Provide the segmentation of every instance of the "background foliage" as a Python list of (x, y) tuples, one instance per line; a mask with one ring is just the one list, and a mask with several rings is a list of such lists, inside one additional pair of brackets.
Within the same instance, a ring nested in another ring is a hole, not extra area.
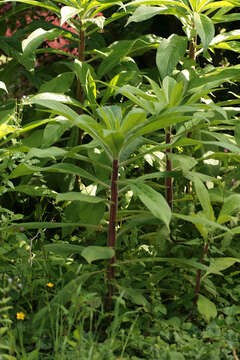
[(0, 96), (0, 155), (1, 183), (0, 190), (1, 242), (0, 359), (154, 359), (232, 359), (237, 360), (240, 352), (239, 343), (239, 215), (240, 151), (239, 98), (239, 3), (234, 0), (209, 1), (189, 0), (127, 1), (97, 0), (32, 1), (19, 0), (14, 2), (0, 1)]

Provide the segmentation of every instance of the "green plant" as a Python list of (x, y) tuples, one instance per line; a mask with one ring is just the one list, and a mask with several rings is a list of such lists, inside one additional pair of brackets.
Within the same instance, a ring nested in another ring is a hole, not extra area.
[[(9, 303), (7, 323), (1, 316), (3, 352), (0, 357), (22, 359), (130, 359), (237, 359), (239, 351), (239, 280), (239, 170), (239, 102), (236, 85), (239, 80), (239, 66), (215, 66), (206, 63), (217, 60), (213, 52), (227, 47), (238, 51), (238, 31), (220, 31), (220, 21), (228, 21), (239, 17), (235, 2), (143, 1), (118, 3), (111, 1), (81, 2), (75, 1), (17, 1), (8, 16), (13, 23), (14, 16), (34, 6), (54, 12), (61, 22), (60, 26), (41, 19), (20, 28), (9, 38), (2, 34), (0, 46), (4, 51), (0, 67), (0, 90), (3, 95), (0, 109), (1, 227), (0, 275), (4, 295), (1, 307)], [(187, 36), (172, 35), (165, 39), (145, 32), (139, 26), (135, 32), (134, 22), (150, 19), (155, 14), (178, 15)], [(45, 40), (56, 39), (62, 36), (69, 40), (69, 48), (76, 45), (78, 51), (70, 52), (46, 47)], [(132, 34), (118, 32), (122, 25), (120, 19), (133, 12), (128, 22)], [(156, 58), (155, 68), (146, 68), (146, 57)], [(63, 58), (43, 57), (49, 52)], [(213, 29), (214, 23), (219, 34), (215, 36)], [(8, 19), (6, 14), (0, 21)]]

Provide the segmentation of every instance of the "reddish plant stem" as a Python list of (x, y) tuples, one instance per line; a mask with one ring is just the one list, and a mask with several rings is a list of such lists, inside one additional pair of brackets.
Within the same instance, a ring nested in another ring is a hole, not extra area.
[[(195, 60), (196, 58), (196, 43), (197, 39), (196, 37), (192, 39), (189, 44), (189, 57), (190, 59)], [(191, 134), (191, 132), (188, 132), (187, 134), (187, 138), (190, 138)], [(192, 27), (194, 31), (194, 24)], [(195, 68), (194, 66), (191, 68)]]
[[(85, 59), (84, 53), (85, 49), (85, 34), (83, 30), (80, 30), (79, 39), (78, 54), (78, 58), (82, 63)], [(77, 87), (77, 98), (83, 105), (84, 101), (84, 95), (83, 91), (82, 86), (79, 79), (78, 78)], [(82, 113), (82, 110), (81, 111)]]
[[(85, 32), (82, 30), (80, 30), (79, 36), (78, 55), (78, 59), (83, 62), (85, 59), (84, 53), (85, 49)], [(78, 101), (82, 104), (84, 103), (84, 94), (82, 86), (80, 81), (78, 78), (77, 83), (77, 97)], [(79, 130), (79, 138), (78, 142), (80, 146), (82, 144), (83, 132), (80, 128)], [(83, 111), (82, 109), (78, 109), (78, 113), (82, 115)]]
[[(166, 189), (166, 200), (172, 211), (173, 209), (173, 193), (172, 178), (170, 177), (166, 177), (165, 183)], [(172, 153), (172, 149), (168, 148), (170, 149), (166, 149), (166, 170), (168, 171), (172, 171), (172, 162), (170, 158), (169, 160), (168, 153)], [(168, 127), (166, 132), (166, 136), (165, 140), (166, 144), (169, 144), (171, 141), (171, 127)]]
[[(195, 289), (195, 293), (194, 304), (197, 305), (197, 303), (199, 295), (200, 285), (202, 273), (202, 271), (200, 268), (197, 272), (197, 276)], [(207, 255), (208, 250), (209, 246), (209, 241), (205, 244), (203, 254), (201, 260), (201, 264), (204, 264), (206, 255)]]
[[(114, 159), (112, 164), (112, 168), (111, 191), (111, 195), (110, 216), (109, 220), (108, 239), (108, 247), (113, 247), (111, 248), (115, 249), (116, 241), (116, 223), (117, 219), (118, 201), (118, 188), (117, 184), (118, 176), (118, 160)], [(109, 304), (111, 304), (111, 299), (114, 293), (114, 289), (112, 284), (111, 283), (115, 276), (115, 269), (113, 265), (115, 264), (116, 260), (116, 256), (114, 256), (110, 261), (109, 263), (107, 273), (108, 271), (108, 286), (109, 292), (108, 297)]]

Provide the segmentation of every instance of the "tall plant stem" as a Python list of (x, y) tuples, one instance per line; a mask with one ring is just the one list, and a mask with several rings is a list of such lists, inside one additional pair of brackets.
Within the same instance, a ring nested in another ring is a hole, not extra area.
[[(85, 54), (84, 56), (85, 46), (85, 33), (82, 29), (82, 24), (81, 27), (79, 35), (78, 55), (78, 58), (82, 63), (85, 59)], [(84, 94), (83, 90), (82, 85), (79, 79), (77, 81), (77, 97), (78, 101), (82, 104), (84, 103)], [(80, 128), (78, 138), (79, 138), (78, 143), (80, 146), (82, 143), (83, 132)], [(79, 114), (82, 114), (84, 110), (80, 109), (78, 111)]]
[[(199, 298), (200, 283), (201, 281), (202, 271), (200, 268), (197, 272), (197, 275), (195, 289), (195, 293), (194, 304), (197, 305), (198, 298)], [(196, 36), (190, 41), (189, 48), (189, 55), (190, 59), (195, 60), (196, 58), (196, 52), (197, 38)], [(204, 264), (206, 255), (207, 255), (208, 250), (209, 246), (209, 241), (205, 244), (204, 248), (203, 253), (201, 260), (201, 264)], [(187, 135), (188, 138), (190, 138), (191, 134), (191, 132), (188, 132)], [(194, 23), (192, 27), (194, 31)]]
[[(78, 58), (82, 63), (85, 59), (84, 53), (85, 49), (85, 34), (83, 30), (80, 30), (79, 37), (78, 54)], [(83, 105), (84, 101), (84, 95), (82, 86), (79, 79), (78, 78), (77, 85), (77, 98)]]
[[(189, 58), (195, 60), (196, 58), (196, 52), (197, 40), (197, 36), (195, 35), (191, 40), (189, 44)], [(193, 22), (192, 24), (192, 29), (193, 33), (195, 30), (195, 26)]]
[(195, 39), (194, 39), (190, 41), (189, 46), (189, 58), (195, 60), (196, 56), (196, 44)]
[[(195, 35), (194, 39), (193, 37), (189, 44), (189, 58), (193, 60), (196, 60), (196, 48), (197, 42), (197, 38)], [(191, 134), (191, 132), (188, 132), (187, 134), (187, 138), (190, 138)], [(195, 28), (194, 23), (192, 26), (193, 31)], [(194, 69), (195, 67), (196, 66), (191, 67)]]
[[(197, 305), (197, 303), (199, 295), (200, 285), (202, 273), (201, 269), (200, 268), (197, 272), (197, 276), (195, 289), (195, 293), (194, 304)], [(203, 254), (201, 260), (201, 264), (204, 264), (206, 255), (207, 255), (208, 250), (209, 246), (209, 241), (205, 244)]]
[[(172, 211), (173, 209), (173, 191), (172, 178), (170, 177), (166, 177), (165, 183), (166, 189), (166, 200)], [(170, 149), (166, 149), (166, 170), (168, 171), (172, 171), (172, 163), (171, 159), (169, 159), (168, 153), (172, 153), (172, 149), (168, 148)], [(171, 142), (171, 127), (168, 127), (166, 131), (166, 134), (165, 143), (168, 144)]]
[[(118, 176), (118, 160), (114, 159), (112, 164), (112, 168), (111, 191), (111, 198), (110, 213), (108, 233), (108, 247), (113, 247), (111, 248), (115, 249), (116, 243), (116, 223), (117, 219), (118, 201), (118, 188), (117, 184)], [(108, 298), (108, 306), (111, 307), (111, 300), (114, 293), (114, 289), (112, 284), (111, 283), (115, 276), (115, 269), (113, 265), (115, 264), (116, 260), (116, 256), (114, 256), (110, 261), (109, 263), (107, 273), (108, 271), (108, 287), (109, 291)]]

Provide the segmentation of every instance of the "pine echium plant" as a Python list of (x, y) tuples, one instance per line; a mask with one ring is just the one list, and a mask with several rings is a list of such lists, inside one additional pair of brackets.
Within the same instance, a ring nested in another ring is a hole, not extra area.
[[(161, 81), (163, 79), (162, 75), (167, 76), (172, 72), (171, 64), (173, 64), (173, 68), (178, 62), (178, 56), (174, 57), (172, 55), (176, 48), (177, 53), (183, 58), (187, 49), (184, 44), (188, 41), (188, 54), (189, 58), (192, 62), (192, 66), (195, 66), (196, 57), (203, 54), (208, 59), (210, 59), (209, 51), (214, 53), (214, 49), (228, 49), (236, 52), (240, 52), (240, 46), (238, 41), (240, 38), (240, 30), (235, 30), (215, 36), (215, 31), (214, 24), (225, 22), (230, 22), (240, 20), (240, 13), (228, 13), (238, 6), (238, 2), (233, 0), (227, 1), (216, 1), (184, 0), (178, 1), (161, 0), (153, 1), (135, 0), (126, 5), (131, 9), (137, 8), (129, 18), (127, 24), (134, 22), (138, 23), (151, 18), (157, 15), (174, 15), (181, 21), (183, 30), (188, 38), (182, 41), (182, 46), (180, 46), (180, 39), (176, 44), (173, 35), (168, 39), (163, 39), (161, 44), (158, 48), (157, 55), (157, 65), (159, 69)], [(173, 191), (172, 188), (172, 178), (166, 177), (166, 197), (170, 206), (172, 206)], [(170, 148), (166, 150), (166, 165), (167, 171), (171, 171), (172, 167), (172, 163), (168, 155), (171, 150)], [(166, 144), (171, 142), (171, 128), (166, 128)], [(163, 72), (168, 67), (171, 72)], [(166, 52), (169, 55), (166, 61)], [(197, 42), (199, 37), (200, 43)], [(189, 131), (188, 136), (191, 136)]]
[[(168, 108), (179, 109), (182, 115), (188, 115), (189, 120), (185, 121), (183, 126), (178, 124), (178, 118), (176, 116), (175, 127), (176, 135), (170, 139), (171, 134), (167, 117), (165, 127), (166, 137), (165, 141), (166, 153), (166, 169), (168, 174), (172, 170), (171, 160), (176, 161), (183, 172), (184, 177), (191, 181), (195, 186), (197, 197), (202, 207), (203, 211), (198, 212), (198, 214), (190, 213), (190, 217), (173, 213), (172, 215), (194, 223), (204, 239), (204, 250), (201, 262), (203, 264), (212, 238), (221, 221), (215, 219), (209, 195), (203, 182), (208, 180), (205, 174), (197, 173), (194, 169), (198, 162), (196, 158), (191, 157), (181, 154), (177, 155), (172, 153), (172, 149), (180, 146), (187, 147), (195, 144), (204, 148), (204, 144), (209, 144), (216, 145), (216, 149), (220, 148), (238, 153), (240, 148), (236, 145), (233, 145), (225, 135), (215, 132), (211, 129), (222, 123), (226, 126), (232, 124), (232, 115), (237, 113), (239, 109), (228, 108), (214, 103), (209, 96), (210, 91), (223, 83), (232, 79), (239, 80), (239, 66), (228, 68), (215, 68), (207, 72), (198, 72), (192, 68), (180, 71), (174, 69), (177, 64), (183, 57), (187, 48), (187, 39), (173, 34), (169, 39), (163, 40), (163, 43), (159, 45), (157, 52), (156, 61), (159, 72), (160, 84), (149, 78), (146, 78), (149, 83), (149, 90), (147, 93), (138, 88), (126, 85), (118, 89), (117, 92), (122, 94), (143, 109), (152, 116), (156, 116), (164, 109)], [(199, 298), (199, 293), (201, 277), (201, 270), (199, 269), (197, 275), (195, 290), (196, 295), (194, 300), (202, 312), (202, 308), (199, 302), (204, 301), (202, 295)], [(166, 186), (166, 200), (171, 208), (173, 198), (172, 179), (167, 175)], [(236, 210), (236, 206), (229, 207), (223, 204), (222, 211), (229, 210), (229, 215)], [(203, 223), (205, 219), (210, 220), (212, 224), (209, 231)], [(206, 136), (215, 137), (216, 141), (207, 141), (203, 138)], [(151, 151), (155, 151), (160, 148), (156, 145)], [(210, 181), (216, 182), (216, 180), (209, 176)], [(196, 215), (203, 218), (198, 222)], [(193, 132), (190, 140), (189, 136), (189, 132)], [(221, 260), (219, 264), (223, 264), (225, 260)], [(164, 59), (168, 53), (168, 59)], [(181, 117), (179, 117), (180, 122), (182, 122)], [(232, 103), (230, 99), (229, 106)], [(151, 101), (149, 96), (152, 96)]]
[[(135, 102), (139, 108), (134, 107), (129, 112), (129, 104), (126, 108), (123, 106), (115, 106), (101, 107), (97, 108), (95, 113), (97, 119), (85, 114), (79, 115), (69, 107), (61, 103), (77, 104), (69, 98), (60, 94), (44, 93), (25, 99), (25, 104), (35, 104), (43, 106), (52, 110), (53, 114), (62, 116), (73, 124), (81, 128), (93, 138), (102, 147), (112, 163), (111, 190), (109, 216), (108, 246), (115, 249), (116, 237), (117, 209), (118, 191), (117, 187), (118, 173), (118, 167), (122, 165), (121, 159), (121, 155), (127, 148), (131, 149), (129, 156), (133, 150), (135, 141), (145, 135), (166, 127), (189, 121), (192, 117), (189, 113), (201, 114), (206, 107), (193, 101), (186, 104), (180, 104), (184, 94), (184, 79), (178, 83), (173, 78), (166, 76), (163, 83), (163, 88), (161, 88), (154, 82), (149, 80), (157, 93), (146, 94), (137, 89), (137, 95), (130, 96), (133, 106)], [(135, 182), (129, 184), (134, 192), (156, 217), (160, 218), (168, 228), (171, 216), (171, 212), (162, 196), (145, 184)], [(11, 177), (12, 178), (32, 173), (36, 171), (74, 172), (84, 177), (88, 176), (84, 171), (79, 168), (62, 163), (44, 168), (35, 167), (25, 164), (21, 164), (12, 172)], [(84, 199), (73, 194), (67, 194), (63, 195), (59, 194), (58, 200), (78, 198)], [(109, 265), (108, 275), (109, 283), (114, 277), (114, 267)], [(74, 65), (77, 74), (81, 73), (82, 63), (76, 60)], [(109, 294), (110, 298), (113, 293), (112, 285), (110, 283)], [(116, 258), (112, 257), (110, 265), (114, 264)], [(121, 90), (122, 94), (126, 95), (125, 91)], [(140, 96), (140, 102), (137, 101), (137, 97)], [(102, 201), (96, 197), (95, 201)], [(125, 90), (130, 89), (126, 85)], [(144, 109), (139, 109), (140, 105)]]
[[(183, 30), (186, 34), (186, 38), (182, 37), (182, 41), (173, 34), (167, 39), (163, 39), (158, 48), (156, 61), (160, 76), (160, 81), (164, 81), (164, 76), (171, 75), (174, 68), (180, 61), (186, 64), (186, 53), (190, 60), (190, 64), (194, 70), (198, 55), (203, 56), (211, 62), (211, 54), (216, 49), (228, 49), (236, 52), (240, 52), (239, 40), (240, 36), (240, 30), (236, 30), (228, 32), (224, 31), (215, 36), (215, 29), (214, 25), (221, 22), (230, 22), (239, 20), (240, 13), (229, 13), (235, 8), (238, 10), (236, 1), (202, 1), (194, 0), (172, 1), (142, 1), (137, 0), (126, 4), (132, 9), (137, 8), (128, 20), (127, 24), (134, 22), (140, 22), (152, 18), (153, 16), (166, 14), (175, 16), (181, 21)], [(166, 200), (172, 208), (173, 194), (173, 179), (170, 177), (166, 177), (165, 185), (166, 187)], [(172, 172), (172, 163), (171, 156), (172, 148), (166, 148), (166, 171)], [(202, 270), (198, 270), (195, 293), (196, 291), (195, 302), (197, 302)], [(172, 135), (170, 126), (165, 129), (165, 143), (170, 145)], [(209, 247), (209, 241), (206, 241), (204, 246), (203, 255), (201, 261), (203, 263)], [(206, 92), (199, 100), (205, 102), (204, 97), (208, 96)], [(188, 131), (187, 137), (191, 137), (191, 131)], [(235, 101), (228, 102), (229, 107)], [(168, 60), (166, 60), (166, 54), (168, 54)], [(199, 74), (199, 70), (195, 74)], [(187, 40), (188, 46), (186, 44)]]
[[(227, 112), (213, 103), (207, 104), (199, 102), (200, 98), (208, 94), (210, 90), (223, 82), (239, 75), (239, 67), (234, 67), (227, 69), (221, 68), (197, 78), (193, 70), (179, 72), (176, 76), (165, 76), (161, 86), (149, 78), (151, 91), (147, 93), (128, 85), (116, 90), (131, 100), (133, 107), (129, 109), (129, 104), (98, 107), (94, 117), (86, 114), (78, 114), (63, 102), (69, 102), (69, 98), (59, 94), (44, 93), (33, 96), (25, 100), (25, 104), (36, 104), (51, 110), (52, 114), (60, 116), (68, 120), (71, 124), (81, 128), (94, 139), (98, 145), (102, 147), (112, 164), (110, 194), (108, 238), (108, 248), (116, 249), (116, 232), (118, 219), (117, 215), (118, 205), (118, 187), (119, 167), (135, 160), (133, 159), (126, 160), (126, 152), (129, 157), (135, 146), (136, 140), (168, 126), (179, 126), (174, 139), (171, 144), (171, 148), (177, 145), (186, 146), (194, 144), (204, 144), (204, 141), (186, 138), (187, 131), (192, 131), (197, 125), (199, 130), (204, 127), (205, 121), (223, 121), (228, 122)], [(162, 220), (168, 229), (171, 217), (171, 211), (163, 197), (141, 180), (125, 180), (124, 184), (130, 186), (134, 192), (151, 212), (155, 216)], [(21, 164), (12, 172), (10, 178), (13, 178), (38, 171), (73, 173), (89, 178), (99, 183), (98, 179), (94, 179), (85, 171), (73, 165), (62, 163), (43, 168)], [(197, 194), (203, 191), (203, 182), (195, 180), (197, 174), (190, 170), (197, 164), (191, 157), (177, 155), (181, 167), (186, 178), (194, 179), (193, 184), (197, 183)], [(209, 214), (183, 215), (173, 213), (173, 216), (193, 223), (227, 230), (215, 222), (213, 217), (209, 218)], [(114, 266), (116, 259), (112, 252), (103, 258), (111, 257), (108, 269), (109, 291), (109, 299), (113, 294), (113, 287), (111, 282), (114, 278)], [(72, 192), (58, 195), (58, 200), (67, 200), (80, 199), (90, 201), (87, 197)], [(226, 142), (213, 141), (210, 143), (230, 149), (234, 146)], [(81, 62), (75, 60), (75, 68), (81, 67)], [(103, 201), (104, 200), (96, 196), (94, 202)], [(162, 149), (170, 146), (167, 144), (161, 144)], [(121, 156), (125, 152), (125, 158), (123, 162)], [(199, 195), (200, 204), (203, 199)]]
[[(4, 160), (11, 154), (21, 153), (22, 157), (13, 168), (7, 170), (6, 178), (10, 180), (21, 177), (24, 181), (15, 187), (11, 183), (12, 191), (20, 191), (39, 196), (51, 197), (57, 201), (78, 201), (89, 204), (107, 204), (108, 208), (108, 247), (94, 246), (85, 247), (69, 244), (48, 244), (45, 248), (51, 250), (54, 246), (71, 253), (79, 253), (89, 262), (100, 259), (110, 259), (107, 271), (109, 291), (108, 298), (109, 305), (114, 291), (114, 284), (116, 257), (115, 253), (118, 231), (120, 224), (118, 213), (118, 199), (129, 187), (155, 217), (161, 220), (169, 233), (171, 218), (190, 222), (195, 225), (204, 241), (204, 254), (199, 269), (195, 292), (195, 299), (200, 311), (207, 320), (216, 316), (216, 307), (200, 291), (200, 286), (210, 274), (216, 274), (237, 262), (237, 258), (219, 258), (212, 262), (207, 270), (203, 263), (211, 242), (229, 233), (233, 235), (240, 232), (238, 225), (229, 231), (226, 224), (233, 220), (232, 215), (239, 207), (239, 196), (235, 193), (220, 201), (218, 194), (208, 191), (204, 183), (211, 181), (218, 191), (220, 187), (219, 180), (207, 173), (198, 170), (198, 166), (201, 162), (214, 157), (222, 162), (226, 160), (226, 155), (218, 149), (229, 150), (228, 158), (234, 159), (234, 154), (239, 154), (239, 137), (218, 133), (218, 125), (234, 126), (238, 108), (228, 108), (233, 102), (215, 103), (209, 94), (225, 82), (239, 80), (239, 67), (194, 69), (196, 56), (203, 51), (204, 57), (213, 40), (221, 47), (222, 35), (212, 39), (212, 27), (207, 17), (211, 15), (211, 11), (190, 16), (188, 2), (168, 1), (147, 1), (151, 5), (168, 4), (173, 12), (176, 4), (185, 4), (182, 9), (192, 33), (190, 37), (181, 37), (174, 35), (161, 41), (157, 51), (157, 66), (159, 73), (159, 82), (145, 76), (143, 88), (129, 85), (121, 86), (118, 82), (121, 74), (114, 77), (104, 93), (99, 107), (97, 99), (98, 92), (92, 69), (84, 57), (67, 64), (71, 71), (52, 81), (44, 83), (37, 95), (23, 99), (23, 105), (37, 105), (36, 115), (45, 118), (31, 123), (21, 128), (8, 125), (8, 121), (15, 109), (2, 108), (2, 147), (7, 144), (8, 148), (2, 150)], [(43, 172), (76, 175), (105, 190), (108, 196), (86, 195), (79, 185), (78, 192), (74, 192), (69, 186), (68, 191), (59, 193), (25, 184), (25, 176)], [(136, 150), (139, 144), (154, 144), (150, 151), (162, 150), (167, 152), (167, 173), (160, 172), (148, 174), (136, 179), (121, 179), (121, 170), (136, 161), (142, 154), (130, 157)], [(111, 167), (92, 158), (78, 154), (85, 145), (64, 147), (50, 146), (59, 140), (64, 131), (79, 128), (93, 140), (84, 147), (101, 150), (111, 163)], [(194, 205), (188, 214), (173, 212), (173, 187), (172, 178), (175, 174), (173, 163), (177, 165), (178, 172), (193, 185), (192, 198)], [(116, 63), (141, 47), (135, 46), (137, 41), (128, 41), (114, 44), (107, 49), (98, 71), (98, 77), (107, 76), (107, 70), (112, 70)], [(26, 68), (33, 71), (38, 46), (44, 38), (51, 39), (55, 36), (46, 29), (42, 32), (38, 28), (23, 43), (23, 51), (18, 57)], [(85, 31), (83, 14), (78, 1), (64, 1), (60, 12), (61, 20), (71, 22), (79, 32)], [(36, 145), (14, 147), (10, 142), (17, 136), (45, 124), (40, 142)], [(101, 167), (110, 174), (110, 182), (71, 163), (72, 158)], [(73, 223), (43, 223), (39, 222), (10, 225), (28, 229), (76, 226), (89, 226), (89, 224)], [(166, 176), (167, 202), (160, 193), (144, 182), (150, 179)], [(65, 94), (72, 83), (75, 74), (81, 87), (77, 100)], [(178, 146), (184, 149), (200, 149), (202, 157), (175, 153)], [(152, 139), (152, 134), (158, 134), (160, 129), (164, 133), (164, 142), (156, 144)], [(105, 106), (106, 103), (115, 102), (111, 97), (120, 94), (130, 100), (123, 99), (115, 105)], [(89, 32), (85, 32), (84, 37), (89, 34), (94, 23), (99, 7), (89, 14), (92, 19)], [(237, 38), (238, 34), (233, 32), (225, 36), (226, 42)], [(218, 152), (213, 155), (205, 154), (205, 150), (209, 145)], [(184, 63), (187, 50), (191, 59), (190, 66), (185, 67)], [(137, 73), (124, 71), (125, 79), (133, 78)], [(45, 6), (55, 6), (54, 1), (40, 2)], [(213, 206), (214, 201), (218, 202), (220, 213), (216, 212)], [(198, 33), (203, 46), (197, 44), (196, 31)], [(0, 88), (6, 92), (6, 86), (0, 81)], [(96, 3), (115, 4), (116, 2), (100, 1)], [(68, 293), (72, 291), (72, 283), (68, 283)], [(79, 95), (82, 90), (85, 94), (83, 101)], [(28, 4), (37, 5), (38, 1), (29, 1)], [(48, 165), (49, 159), (55, 161), (54, 165)], [(41, 159), (39, 167), (36, 164), (36, 158)], [(8, 168), (5, 161), (0, 169)], [(91, 2), (90, 8), (95, 6), (96, 2)], [(54, 129), (47, 127), (48, 125), (55, 125)], [(206, 270), (206, 274), (202, 275), (201, 270)], [(171, 128), (175, 130), (175, 135), (171, 132)], [(195, 19), (194, 29), (192, 19)], [(206, 39), (203, 34), (206, 29)], [(150, 13), (154, 10), (150, 7)]]
[[(156, 116), (147, 117), (145, 110), (133, 107), (130, 111), (119, 105), (99, 107), (96, 111), (98, 118), (96, 119), (86, 114), (79, 115), (69, 107), (61, 103), (64, 98), (60, 95), (53, 94), (51, 101), (49, 93), (36, 95), (25, 100), (25, 104), (36, 104), (51, 109), (53, 113), (60, 115), (72, 122), (72, 124), (81, 128), (87, 133), (102, 147), (112, 163), (112, 170), (110, 192), (109, 223), (108, 234), (108, 247), (114, 249), (116, 245), (116, 236), (118, 201), (118, 188), (117, 184), (118, 178), (118, 169), (121, 164), (121, 154), (129, 147), (132, 149), (137, 139), (146, 134), (164, 127), (166, 115), (163, 112)], [(160, 194), (144, 184), (130, 183), (134, 191), (151, 211), (169, 227), (171, 212), (165, 200)], [(66, 172), (75, 169), (75, 174), (84, 175), (84, 172), (79, 168), (71, 166), (71, 170), (66, 164), (59, 164), (44, 168), (38, 168), (39, 171), (49, 171)], [(109, 297), (113, 296), (113, 288), (111, 282), (114, 278), (114, 264), (116, 259), (114, 254), (111, 258), (108, 270), (109, 290)], [(35, 167), (21, 164), (15, 169), (11, 175), (12, 178), (37, 170)], [(166, 109), (169, 124), (175, 123), (175, 119), (178, 114), (175, 109)], [(59, 200), (73, 199), (73, 194), (69, 193), (63, 197), (59, 196)], [(155, 195), (158, 200), (157, 207), (152, 199)], [(181, 121), (185, 120), (189, 117), (181, 116)], [(94, 201), (102, 201), (97, 196)], [(76, 66), (80, 66), (79, 62), (75, 61)]]
[[(96, 107), (93, 115), (79, 114), (69, 106), (79, 106), (79, 102), (63, 94), (49, 93), (42, 93), (24, 99), (24, 105), (39, 105), (45, 109), (50, 109), (51, 116), (41, 122), (67, 122), (69, 128), (76, 126), (82, 129), (93, 138), (96, 144), (102, 148), (112, 164), (110, 186), (101, 180), (75, 165), (64, 162), (49, 166), (41, 167), (29, 164), (25, 161), (17, 166), (8, 177), (12, 179), (38, 172), (52, 172), (79, 175), (105, 187), (110, 193), (108, 224), (108, 250), (100, 247), (88, 247), (81, 251), (81, 255), (90, 262), (99, 259), (111, 259), (108, 267), (109, 303), (113, 294), (114, 266), (116, 259), (115, 253), (118, 222), (118, 201), (119, 193), (118, 188), (119, 168), (126, 166), (136, 160), (130, 157), (131, 153), (136, 150), (137, 140), (145, 141), (145, 137), (173, 125), (176, 129), (176, 133), (170, 144), (160, 144), (155, 146), (155, 150), (159, 149), (174, 148), (178, 146), (186, 147), (195, 145), (202, 146), (209, 143), (217, 147), (221, 147), (230, 151), (240, 152), (238, 147), (234, 145), (223, 136), (213, 133), (214, 140), (210, 142), (200, 138), (195, 138), (194, 131), (204, 133), (207, 123), (217, 124), (222, 122), (231, 123), (228, 117), (228, 109), (220, 107), (212, 102), (203, 103), (199, 99), (207, 97), (209, 92), (223, 82), (239, 77), (239, 66), (228, 68), (219, 68), (197, 76), (193, 69), (178, 71), (173, 74), (173, 65), (167, 65), (171, 67), (160, 71), (172, 74), (164, 76), (161, 84), (147, 78), (149, 85), (149, 92), (127, 85), (120, 88), (112, 87), (115, 91), (127, 97), (130, 101), (119, 105)], [(160, 193), (159, 193), (143, 182), (159, 175), (153, 174), (149, 177), (131, 180), (124, 180), (122, 184), (129, 186), (154, 216), (160, 219), (169, 231), (171, 216), (195, 224), (198, 229), (204, 228), (210, 231), (204, 239), (210, 234), (212, 239), (216, 236), (213, 230), (226, 232), (227, 228), (216, 222), (209, 204), (208, 196), (203, 184), (206, 179), (206, 175), (192, 171), (197, 161), (190, 156), (173, 154), (169, 153), (169, 158), (178, 161), (180, 169), (185, 177), (192, 181), (195, 186), (198, 199), (204, 211), (187, 215), (172, 213), (169, 206)], [(68, 201), (79, 200), (89, 203), (106, 202), (107, 199), (96, 196), (89, 196), (82, 193), (70, 192), (56, 195), (56, 201)], [(58, 158), (71, 156), (72, 151), (51, 147), (43, 149), (31, 149), (31, 156), (57, 156)], [(64, 226), (64, 224), (26, 224), (18, 224), (27, 228)], [(174, 35), (174, 42), (186, 49), (186, 40)], [(74, 66), (77, 76), (80, 76), (83, 62), (76, 60)], [(229, 217), (236, 207), (229, 209), (227, 205), (226, 210)], [(174, 55), (180, 59), (183, 49), (179, 53), (175, 51)], [(194, 132), (191, 139), (186, 136), (189, 131)], [(207, 299), (198, 294), (200, 301)], [(226, 264), (234, 264), (233, 259)], [(91, 159), (80, 158), (90, 162)], [(73, 246), (70, 251), (76, 251)], [(219, 266), (223, 266), (222, 260)]]

